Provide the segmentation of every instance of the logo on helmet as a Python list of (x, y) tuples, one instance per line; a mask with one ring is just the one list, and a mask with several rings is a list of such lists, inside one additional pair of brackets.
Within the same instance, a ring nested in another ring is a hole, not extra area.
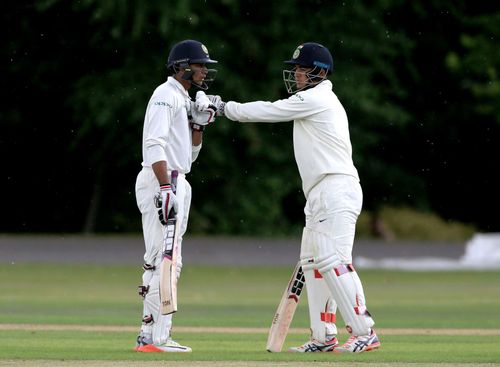
[(321, 68), (328, 69), (326, 70), (330, 69), (330, 65), (319, 61), (315, 61), (314, 60), (313, 65), (317, 66)]
[(292, 56), (292, 59), (296, 59), (298, 58), (300, 54), (300, 50), (301, 50), (303, 46), (301, 45), (299, 46), (298, 46), (296, 50), (294, 52)]
[(203, 44), (201, 44), (201, 47), (204, 53), (208, 55), (208, 51), (207, 47)]

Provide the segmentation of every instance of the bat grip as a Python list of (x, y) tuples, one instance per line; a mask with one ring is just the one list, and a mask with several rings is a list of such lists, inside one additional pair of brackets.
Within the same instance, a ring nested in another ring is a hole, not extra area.
[(178, 172), (177, 170), (173, 170), (171, 173), (171, 183), (172, 189), (175, 195), (176, 191), (177, 185)]
[[(171, 173), (171, 178), (170, 183), (173, 193), (176, 194), (177, 182), (178, 175), (178, 171), (177, 170), (173, 170)], [(176, 213), (173, 207), (169, 212), (167, 220), (175, 220), (176, 218)]]

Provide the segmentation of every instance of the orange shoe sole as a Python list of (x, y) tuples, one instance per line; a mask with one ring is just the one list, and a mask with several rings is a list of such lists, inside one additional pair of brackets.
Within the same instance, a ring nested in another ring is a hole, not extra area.
[(164, 352), (162, 349), (158, 348), (152, 344), (147, 344), (149, 345), (140, 346), (136, 348), (137, 353), (138, 352), (151, 353), (160, 353)]

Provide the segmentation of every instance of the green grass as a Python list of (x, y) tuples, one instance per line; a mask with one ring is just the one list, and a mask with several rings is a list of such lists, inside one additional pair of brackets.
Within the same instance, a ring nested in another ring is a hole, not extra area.
[[(105, 360), (254, 361), (292, 361), (303, 362), (320, 361), (386, 363), (500, 363), (500, 335), (380, 335), (382, 346), (380, 350), (359, 355), (299, 355), (287, 353), (273, 354), (265, 352), (266, 333), (193, 333), (175, 332), (175, 339), (191, 346), (195, 352), (188, 355), (139, 354), (131, 351), (137, 332), (34, 331), (30, 330), (0, 330), (0, 361), (16, 359), (31, 360)], [(142, 307), (136, 288), (141, 276), (141, 269), (132, 266), (36, 265), (0, 265), (0, 323), (114, 325), (139, 327)], [(500, 272), (493, 271), (481, 272), (430, 272), (370, 271), (360, 269), (360, 275), (364, 285), (369, 308), (379, 328), (478, 329), (500, 329)], [(179, 286), (179, 311), (174, 318), (174, 326), (268, 327), (284, 288), (290, 276), (291, 268), (242, 268), (192, 267), (185, 265)], [(308, 328), (307, 301), (304, 294), (291, 327)], [(305, 342), (308, 334), (289, 334), (284, 347)]]

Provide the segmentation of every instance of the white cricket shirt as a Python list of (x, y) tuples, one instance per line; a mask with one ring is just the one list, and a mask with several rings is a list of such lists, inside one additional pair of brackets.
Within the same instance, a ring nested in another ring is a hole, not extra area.
[(359, 180), (358, 172), (352, 161), (352, 149), (346, 112), (337, 97), (332, 90), (332, 83), (326, 79), (313, 88), (298, 92), (286, 99), (270, 102), (259, 101), (246, 103), (227, 102), (225, 106), (225, 114), (230, 120), (245, 122), (266, 122), (293, 121), (294, 125), (293, 132), (294, 152), (302, 182), (303, 190), (306, 198), (313, 187), (327, 174), (343, 174), (353, 176)]
[(169, 170), (178, 170), (179, 173), (186, 174), (190, 171), (193, 159), (192, 146), (192, 136), (188, 121), (187, 112), (189, 105), (190, 98), (188, 93), (180, 83), (172, 77), (168, 77), (167, 81), (156, 88), (151, 97), (146, 110), (144, 122), (142, 151), (143, 159), (142, 165), (150, 168), (152, 164), (159, 161), (166, 161)]

